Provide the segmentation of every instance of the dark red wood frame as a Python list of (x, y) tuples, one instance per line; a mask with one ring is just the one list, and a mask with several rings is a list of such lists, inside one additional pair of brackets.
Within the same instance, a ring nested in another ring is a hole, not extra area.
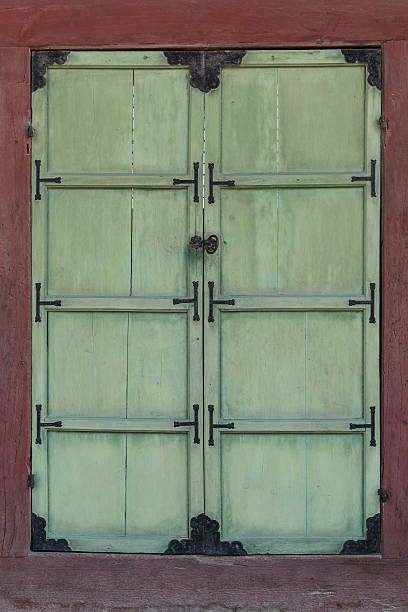
[(408, 558), (408, 410), (405, 404), (408, 388), (408, 7), (406, 0), (271, 0), (164, 0), (64, 0), (0, 0), (0, 270), (1, 274), (0, 351), (0, 557), (27, 556), (30, 545), (30, 495), (27, 483), (30, 459), (31, 369), (31, 329), (30, 140), (26, 134), (30, 119), (30, 50), (43, 48), (78, 49), (219, 48), (282, 48), (383, 46), (383, 113), (388, 120), (389, 129), (383, 133), (382, 154), (382, 329), (381, 374), (382, 396), (382, 485), (390, 496), (382, 511), (382, 553), (385, 558)]

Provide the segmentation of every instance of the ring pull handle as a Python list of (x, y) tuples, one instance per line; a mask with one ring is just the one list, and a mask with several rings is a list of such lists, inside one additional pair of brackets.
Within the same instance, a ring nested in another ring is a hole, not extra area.
[(205, 247), (204, 248), (208, 254), (213, 254), (217, 251), (219, 243), (218, 237), (214, 234), (209, 236), (206, 240), (203, 241), (202, 237), (196, 235), (191, 238), (189, 243), (190, 247), (196, 250), (201, 249), (199, 248)]

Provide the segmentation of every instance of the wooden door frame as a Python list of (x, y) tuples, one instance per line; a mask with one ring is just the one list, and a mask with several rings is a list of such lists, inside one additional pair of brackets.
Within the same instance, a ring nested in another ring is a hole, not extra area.
[(0, 0), (0, 270), (2, 285), (0, 319), (1, 340), (0, 399), (0, 557), (28, 556), (30, 548), (30, 490), (26, 484), (30, 469), (31, 423), (31, 306), (30, 153), (31, 141), (27, 131), (30, 120), (30, 51), (36, 49), (120, 49), (264, 48), (383, 47), (383, 113), (389, 126), (382, 134), (382, 230), (381, 246), (382, 268), (381, 386), (382, 392), (382, 486), (390, 496), (382, 509), (382, 558), (408, 558), (408, 409), (404, 403), (408, 394), (408, 200), (408, 116), (405, 109), (408, 95), (408, 8), (398, 0), (390, 0), (385, 10), (382, 0), (333, 0), (328, 12), (322, 0), (310, 0), (306, 6), (303, 0), (263, 0), (245, 4), (240, 0), (180, 0), (176, 3), (154, 0), (102, 0), (96, 6), (93, 0), (74, 0), (69, 4), (61, 0), (21, 0), (13, 7)]

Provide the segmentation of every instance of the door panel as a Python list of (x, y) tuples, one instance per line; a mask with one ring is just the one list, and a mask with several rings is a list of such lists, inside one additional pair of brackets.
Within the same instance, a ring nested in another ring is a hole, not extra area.
[(116, 296), (130, 294), (130, 276), (131, 264), (129, 254), (131, 249), (132, 197), (131, 189), (62, 189), (49, 190), (47, 214), (48, 220), (48, 248), (47, 252), (48, 286), (50, 295)]
[[(45, 519), (47, 539), (64, 539), (73, 551), (163, 552), (171, 538), (188, 537), (189, 517), (203, 511), (203, 446), (194, 443), (194, 428), (188, 425), (175, 429), (174, 420), (192, 421), (194, 403), (200, 406), (199, 420), (202, 428), (202, 323), (194, 319), (193, 282), (198, 281), (198, 308), (202, 318), (202, 254), (188, 248), (189, 237), (202, 233), (202, 200), (194, 202), (193, 184), (173, 185), (173, 178), (192, 179), (194, 162), (201, 161), (203, 136), (203, 96), (188, 85), (185, 68), (170, 68), (162, 53), (101, 53), (71, 52), (66, 63), (47, 69), (47, 86), (33, 93), (33, 119), (36, 135), (33, 144), (33, 159), (40, 159), (42, 177), (61, 176), (61, 184), (41, 183), (41, 200), (33, 199), (33, 281), (41, 284), (41, 300), (60, 298), (61, 306), (40, 306), (40, 321), (35, 319), (35, 292), (33, 305), (33, 470), (37, 478), (33, 494), (33, 513)], [(62, 427), (43, 426), (37, 431), (37, 405), (41, 405), (41, 423), (61, 421)], [(173, 297), (190, 301), (174, 304)]]
[[(41, 135), (47, 142), (48, 171), (68, 173), (101, 172), (132, 172), (132, 90), (133, 73), (132, 69), (116, 70), (85, 66), (68, 70), (71, 59), (63, 66), (53, 66), (47, 70), (47, 122), (48, 132)], [(32, 98), (38, 98), (41, 92)]]
[[(217, 234), (221, 244), (215, 255), (204, 254), (205, 287), (214, 282), (214, 299), (224, 302), (213, 306), (213, 321), (209, 322), (209, 300), (205, 299), (205, 406), (213, 406), (213, 444), (205, 446), (205, 513), (220, 522), (221, 539), (239, 540), (248, 553), (339, 553), (348, 538), (365, 539), (365, 519), (379, 512), (379, 392), (378, 365), (379, 197), (373, 196), (370, 183), (352, 181), (353, 176), (370, 175), (372, 158), (379, 163), (379, 134), (376, 124), (380, 111), (380, 93), (367, 84), (366, 66), (345, 64), (341, 51), (325, 51), (247, 52), (240, 67), (223, 67), (220, 87), (206, 96), (206, 160), (214, 165), (214, 179), (220, 182), (234, 180), (235, 185), (214, 184), (214, 202), (205, 204), (204, 218), (205, 234)], [(370, 446), (371, 430), (360, 427), (370, 422), (370, 406), (376, 406), (376, 446)], [(370, 283), (375, 283), (375, 323), (371, 314)], [(366, 302), (351, 307), (349, 299)], [(361, 426), (350, 431), (350, 422)], [(378, 172), (375, 191), (379, 193)]]
[(187, 191), (164, 189), (157, 190), (143, 189), (134, 189), (133, 194), (133, 213), (132, 266), (132, 295), (139, 296), (146, 295), (171, 296), (184, 295), (188, 292), (189, 238), (189, 209), (191, 205)]
[(308, 418), (337, 419), (363, 416), (363, 320), (360, 312), (312, 312), (267, 311), (263, 312), (220, 312), (220, 340), (221, 366), (220, 370), (221, 414), (223, 418)]

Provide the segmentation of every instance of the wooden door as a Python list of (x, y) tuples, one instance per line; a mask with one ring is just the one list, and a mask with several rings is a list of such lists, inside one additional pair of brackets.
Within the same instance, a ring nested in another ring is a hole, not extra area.
[[(248, 553), (332, 553), (342, 551), (345, 540), (366, 538), (366, 519), (379, 512), (379, 330), (379, 139), (380, 91), (367, 83), (366, 65), (347, 64), (340, 50), (322, 51), (253, 51), (246, 54), (240, 67), (224, 67), (219, 87), (206, 95), (206, 162), (214, 164), (214, 179), (235, 182), (235, 186), (214, 186), (214, 203), (205, 202), (205, 234), (218, 234), (221, 246), (214, 255), (205, 255), (205, 286), (214, 281), (214, 298), (236, 303), (214, 305), (214, 322), (209, 322), (208, 301), (205, 297), (205, 407), (214, 406), (213, 421), (224, 427), (213, 429), (214, 446), (205, 443), (205, 512), (220, 523), (222, 540), (240, 540)], [(371, 424), (371, 406), (375, 407), (375, 437), (369, 428), (350, 429), (350, 424)], [(349, 305), (349, 300), (369, 302), (374, 283), (374, 323), (370, 304)], [(351, 178), (371, 176), (374, 159), (375, 182)]]
[[(71, 52), (65, 64), (48, 67), (46, 86), (33, 93), (33, 186), (33, 380), (34, 548), (99, 551), (238, 554), (253, 553), (330, 553), (367, 548), (366, 520), (378, 518), (379, 454), (379, 137), (380, 93), (368, 80), (367, 63), (347, 63), (341, 50), (324, 51), (252, 51), (245, 54), (241, 65), (221, 69), (219, 86), (206, 93), (189, 84), (188, 65), (160, 52)], [(189, 246), (191, 237), (218, 236), (219, 246), (215, 253)]]
[[(174, 427), (174, 421), (187, 422), (194, 420), (194, 404), (202, 410), (202, 325), (194, 319), (195, 303), (173, 304), (173, 298), (193, 299), (193, 282), (197, 284), (198, 300), (202, 290), (202, 255), (188, 247), (190, 236), (202, 231), (202, 197), (197, 201), (194, 184), (182, 183), (173, 187), (173, 179), (190, 180), (194, 175), (193, 163), (202, 161), (203, 96), (188, 85), (186, 68), (170, 67), (162, 53), (71, 53), (66, 63), (48, 67), (45, 87), (33, 92), (33, 159), (40, 161), (41, 180), (61, 177), (61, 182), (40, 182), (36, 200), (36, 162), (33, 166), (33, 283), (40, 283), (40, 301), (61, 301), (61, 306), (40, 304), (37, 318), (35, 286), (33, 296), (33, 469), (35, 476), (33, 496), (34, 547), (92, 551), (163, 552), (170, 538), (188, 536), (189, 518), (203, 509), (202, 450), (192, 426)], [(37, 406), (41, 406), (40, 423), (61, 423), (62, 427), (42, 426), (37, 430)], [(55, 539), (66, 540), (67, 544), (55, 544)]]

